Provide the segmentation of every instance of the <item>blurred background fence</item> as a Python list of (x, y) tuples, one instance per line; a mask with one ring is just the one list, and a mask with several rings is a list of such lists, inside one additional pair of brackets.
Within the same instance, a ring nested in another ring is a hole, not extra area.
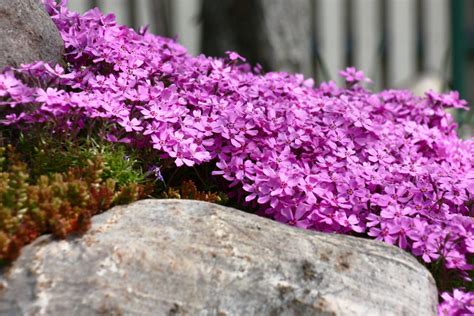
[[(70, 9), (81, 12), (97, 6), (104, 12), (113, 12), (119, 23), (136, 28), (147, 24), (153, 33), (177, 38), (194, 55), (202, 52), (212, 55), (221, 55), (226, 50), (236, 50), (253, 62), (260, 62), (267, 70), (284, 70), (301, 72), (321, 80), (333, 79), (338, 81), (338, 71), (348, 66), (355, 66), (363, 71), (376, 82), (375, 88), (392, 87), (412, 88), (421, 84), (423, 89), (432, 88), (439, 90), (448, 87), (461, 91), (463, 97), (474, 101), (474, 87), (466, 87), (468, 75), (474, 73), (472, 63), (466, 63), (474, 48), (471, 31), (474, 27), (468, 23), (474, 20), (474, 1), (454, 0), (69, 0)], [(268, 37), (267, 48), (254, 53), (253, 46), (264, 45)], [(229, 41), (232, 32), (242, 34)], [(260, 38), (253, 33), (266, 32)], [(278, 37), (291, 37), (282, 41)], [(261, 12), (255, 14), (260, 5)], [(288, 50), (287, 56), (281, 52)]]

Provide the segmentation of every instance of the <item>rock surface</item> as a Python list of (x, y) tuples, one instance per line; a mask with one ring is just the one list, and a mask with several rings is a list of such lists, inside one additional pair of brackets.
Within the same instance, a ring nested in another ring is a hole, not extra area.
[(49, 16), (46, 12), (40, 0), (0, 0), (0, 71), (6, 66), (18, 66), (22, 63), (28, 63), (40, 60), (57, 63), (61, 60), (64, 48), (64, 44), (61, 38), (58, 30)]
[(20, 257), (1, 278), (0, 315), (299, 315), (436, 315), (437, 293), (433, 279), (427, 270), (410, 255), (399, 249), (379, 242), (332, 234), (315, 233), (298, 229), (236, 210), (202, 202), (178, 200), (143, 200), (127, 206), (117, 207), (94, 218), (91, 230), (82, 237), (53, 242), (48, 235), (41, 237), (23, 250)]

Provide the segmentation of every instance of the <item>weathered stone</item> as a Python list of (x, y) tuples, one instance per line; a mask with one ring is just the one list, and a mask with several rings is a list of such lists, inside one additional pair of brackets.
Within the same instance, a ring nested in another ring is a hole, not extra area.
[(43, 5), (40, 0), (0, 0), (0, 71), (6, 66), (18, 66), (23, 63), (28, 63), (40, 60), (56, 63), (60, 61), (63, 55), (64, 45), (58, 30), (45, 10)]
[(55, 242), (45, 235), (23, 249), (21, 256), (2, 277), (3, 290), (0, 295), (0, 315), (6, 315), (436, 315), (437, 297), (436, 287), (430, 273), (409, 254), (397, 248), (374, 241), (333, 234), (325, 234), (297, 229), (263, 218), (236, 210), (202, 202), (177, 200), (145, 200), (123, 207), (117, 207), (94, 218), (91, 230), (82, 237)]

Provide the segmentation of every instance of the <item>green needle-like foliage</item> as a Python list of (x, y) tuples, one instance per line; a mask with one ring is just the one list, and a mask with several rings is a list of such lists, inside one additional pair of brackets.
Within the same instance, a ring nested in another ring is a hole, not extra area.
[[(35, 166), (35, 177), (31, 176), (28, 164), (21, 160), (21, 155), (10, 146), (0, 148), (0, 262), (5, 263), (17, 257), (21, 247), (29, 243), (40, 235), (49, 233), (58, 238), (64, 238), (72, 233), (81, 233), (87, 230), (91, 222), (91, 217), (116, 205), (129, 203), (145, 197), (153, 190), (150, 184), (131, 182), (138, 178), (138, 171), (135, 178), (128, 176), (125, 172), (119, 173), (113, 168), (118, 168), (117, 158), (113, 155), (103, 157), (98, 153), (89, 153), (77, 152), (78, 156), (69, 156), (63, 152), (61, 156), (64, 160), (58, 160), (57, 156), (52, 160), (61, 162), (61, 166), (54, 166), (45, 159), (40, 148), (29, 157), (34, 162), (45, 162), (41, 165)], [(79, 157), (84, 158), (90, 154), (89, 158), (82, 161), (78, 161)], [(56, 171), (67, 166), (67, 169), (61, 172)], [(58, 150), (54, 153), (60, 154)]]

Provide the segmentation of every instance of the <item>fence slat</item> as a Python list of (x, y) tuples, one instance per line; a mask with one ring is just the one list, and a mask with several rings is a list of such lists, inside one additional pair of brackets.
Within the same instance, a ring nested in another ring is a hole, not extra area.
[[(417, 23), (416, 18), (417, 0), (386, 0), (387, 20), (382, 22), (382, 0), (352, 0), (352, 21), (353, 39), (354, 65), (363, 71), (377, 83), (381, 82), (382, 71), (380, 54), (382, 23), (386, 23), (388, 46), (386, 85), (391, 86), (398, 86), (413, 78), (417, 70)], [(315, 22), (319, 53), (329, 73), (330, 78), (342, 83), (337, 72), (345, 67), (348, 40), (347, 21), (345, 14), (347, 0), (312, 0), (316, 2)], [(423, 70), (442, 72), (449, 43), (449, 0), (421, 0), (423, 23)], [(171, 0), (171, 35), (177, 36), (180, 43), (187, 47), (189, 52), (195, 55), (200, 52), (201, 29), (198, 21), (201, 0)], [(114, 12), (119, 24), (130, 24), (130, 0), (69, 0), (69, 6), (74, 11), (83, 12), (88, 9), (91, 2), (96, 2), (104, 13)], [(150, 25), (150, 31), (155, 32), (156, 25), (153, 14), (153, 0), (134, 0), (137, 12), (136, 22), (139, 26)]]
[(129, 12), (128, 4), (127, 0), (99, 0), (98, 3), (99, 7), (103, 13), (107, 14), (110, 13), (114, 13), (116, 17), (116, 20), (118, 24), (129, 24), (129, 19), (128, 10)]
[(190, 54), (197, 55), (200, 51), (200, 34), (201, 30), (198, 19), (201, 1), (197, 0), (173, 0), (171, 9), (172, 13), (172, 31), (174, 35), (178, 37), (178, 42), (185, 46)]
[(355, 0), (354, 4), (353, 23), (353, 35), (354, 39), (353, 43), (354, 47), (354, 66), (363, 71), (369, 77), (375, 81), (376, 87), (380, 87), (382, 82), (381, 78), (382, 74), (381, 69), (381, 62), (382, 58), (380, 50), (382, 36), (381, 32), (382, 28), (381, 13), (380, 15), (381, 5), (380, 0)]
[(157, 32), (156, 31), (155, 23), (154, 23), (152, 2), (154, 0), (134, 0), (137, 2), (136, 4), (138, 16), (137, 17), (137, 21), (138, 27), (137, 29), (146, 25), (150, 26), (149, 27), (149, 31), (153, 33)]
[(315, 19), (316, 17), (316, 33), (318, 37), (318, 45), (322, 60), (327, 66), (330, 78), (334, 80), (338, 83), (342, 83), (341, 79), (338, 75), (338, 71), (345, 67), (346, 37), (346, 24), (344, 16), (344, 10), (345, 2), (342, 0), (317, 0)]
[(425, 71), (434, 71), (440, 73), (443, 71), (444, 64), (446, 55), (447, 55), (450, 43), (449, 38), (449, 0), (423, 0), (422, 4), (423, 24), (424, 64), (423, 66)]
[(410, 0), (390, 0), (387, 2), (388, 34), (388, 85), (394, 87), (402, 84), (413, 77), (416, 72), (416, 36), (417, 32), (416, 27), (416, 1)]
[(82, 0), (69, 0), (68, 3), (68, 8), (73, 11), (76, 12), (83, 13), (91, 8), (88, 1)]

